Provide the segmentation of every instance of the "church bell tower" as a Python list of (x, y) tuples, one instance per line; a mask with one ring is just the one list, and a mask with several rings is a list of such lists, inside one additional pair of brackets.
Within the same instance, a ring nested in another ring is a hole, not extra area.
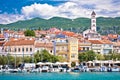
[(96, 28), (96, 13), (93, 11), (91, 15), (91, 30), (95, 32), (97, 31)]

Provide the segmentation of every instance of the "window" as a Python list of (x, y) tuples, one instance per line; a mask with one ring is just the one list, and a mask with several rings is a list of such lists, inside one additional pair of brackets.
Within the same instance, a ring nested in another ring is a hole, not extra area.
[(87, 50), (89, 50), (89, 47), (87, 47)]
[(52, 53), (52, 50), (49, 51)]
[(112, 45), (109, 45), (109, 47), (112, 47)]
[(75, 58), (75, 54), (71, 54), (71, 58)]
[(24, 52), (24, 48), (22, 48), (22, 52)]
[(14, 49), (15, 53), (17, 51), (15, 47)]
[(95, 20), (92, 21), (95, 22)]
[(10, 48), (7, 50), (11, 52), (11, 48)]
[(30, 48), (30, 51), (32, 51), (32, 48)]
[(20, 48), (18, 48), (18, 52), (20, 52)]
[(95, 26), (95, 24), (92, 25)]
[(28, 52), (28, 48), (26, 48), (26, 52)]
[(83, 50), (85, 50), (85, 47), (83, 47)]

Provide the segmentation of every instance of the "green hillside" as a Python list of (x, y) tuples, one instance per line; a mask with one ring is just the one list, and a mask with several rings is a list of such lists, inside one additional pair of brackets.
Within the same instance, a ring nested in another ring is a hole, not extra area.
[[(44, 29), (48, 29), (52, 27), (63, 28), (65, 30), (71, 30), (75, 32), (82, 32), (87, 29), (90, 28), (90, 19), (88, 18), (79, 18), (73, 19), (75, 20), (65, 18), (57, 17), (53, 17), (53, 18), (46, 20), (48, 19), (35, 18), (30, 20), (20, 21), (13, 23), (5, 25), (1, 24), (0, 23), (0, 27), (4, 28), (15, 29), (15, 30), (20, 29), (26, 28), (29, 29), (37, 29), (39, 28)], [(112, 18), (108, 17), (110, 18), (98, 17), (97, 20), (97, 28), (98, 32), (99, 32), (103, 34), (112, 33), (116, 33), (120, 32), (120, 17)]]

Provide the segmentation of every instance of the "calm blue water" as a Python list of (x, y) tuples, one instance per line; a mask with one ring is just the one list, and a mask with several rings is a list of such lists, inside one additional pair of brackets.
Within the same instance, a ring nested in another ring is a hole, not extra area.
[(107, 72), (102, 73), (104, 72), (86, 72), (84, 73), (18, 73), (14, 74), (16, 73), (8, 74), (4, 74), (0, 73), (0, 80), (120, 80), (120, 72), (109, 72), (111, 73)]

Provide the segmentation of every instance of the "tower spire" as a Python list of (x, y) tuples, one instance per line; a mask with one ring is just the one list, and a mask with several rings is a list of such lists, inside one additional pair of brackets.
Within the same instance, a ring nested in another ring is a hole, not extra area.
[(96, 13), (93, 11), (91, 14), (91, 30), (96, 32), (97, 31), (96, 28)]

